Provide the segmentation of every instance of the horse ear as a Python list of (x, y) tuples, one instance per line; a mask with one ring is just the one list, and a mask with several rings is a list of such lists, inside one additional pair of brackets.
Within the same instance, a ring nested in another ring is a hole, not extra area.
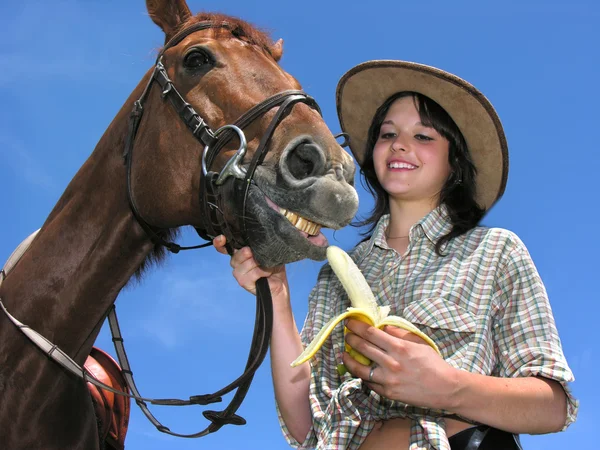
[(190, 18), (192, 14), (185, 0), (146, 0), (147, 11), (152, 20), (162, 29), (165, 34), (165, 43), (169, 41), (169, 39), (175, 35), (181, 25)]
[(275, 60), (275, 61), (279, 61), (281, 59), (283, 52), (283, 39), (280, 38), (271, 48), (271, 54)]

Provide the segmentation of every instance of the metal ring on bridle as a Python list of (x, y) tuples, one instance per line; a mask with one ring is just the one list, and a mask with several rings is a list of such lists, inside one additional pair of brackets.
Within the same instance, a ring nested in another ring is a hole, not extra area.
[[(247, 144), (246, 138), (244, 132), (238, 127), (234, 125), (224, 125), (214, 132), (214, 136), (217, 138), (225, 129), (232, 129), (237, 133), (240, 141), (240, 145), (236, 153), (225, 165), (218, 177), (215, 183), (217, 185), (221, 185), (230, 176), (234, 176), (235, 178), (242, 179), (246, 176), (246, 170), (239, 165), (241, 163), (246, 152)], [(209, 146), (207, 145), (204, 150), (202, 157), (202, 171), (204, 176), (207, 177), (206, 156), (209, 151)]]
[(340, 146), (344, 148), (348, 146), (349, 146), (350, 136), (348, 133), (343, 132), (336, 135), (334, 135), (334, 137), (336, 140), (341, 137), (344, 139), (343, 142), (339, 143)]

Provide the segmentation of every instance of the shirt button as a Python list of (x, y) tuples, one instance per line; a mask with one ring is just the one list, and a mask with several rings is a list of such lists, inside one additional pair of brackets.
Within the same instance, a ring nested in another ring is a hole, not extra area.
[(507, 356), (508, 355), (508, 351), (503, 351), (502, 354), (503, 356)]

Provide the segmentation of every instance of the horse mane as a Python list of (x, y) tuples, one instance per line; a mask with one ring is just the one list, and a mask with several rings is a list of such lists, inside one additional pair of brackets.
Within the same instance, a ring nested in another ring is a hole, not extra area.
[(228, 28), (215, 28), (215, 35), (219, 36), (225, 33), (229, 33), (236, 38), (257, 46), (262, 49), (270, 55), (273, 42), (268, 32), (260, 29), (243, 20), (236, 17), (218, 13), (201, 12), (192, 17), (180, 25), (178, 32), (190, 26), (200, 22), (206, 21), (218, 23), (228, 23)]
[[(160, 265), (165, 260), (167, 255), (169, 252), (165, 247), (159, 244), (154, 244), (153, 248), (134, 273), (134, 275), (130, 281), (134, 279), (138, 282), (142, 280), (144, 273), (150, 268), (156, 265)], [(163, 229), (156, 232), (156, 235), (169, 242), (173, 242), (175, 238), (179, 235), (179, 228), (174, 228), (172, 229)]]

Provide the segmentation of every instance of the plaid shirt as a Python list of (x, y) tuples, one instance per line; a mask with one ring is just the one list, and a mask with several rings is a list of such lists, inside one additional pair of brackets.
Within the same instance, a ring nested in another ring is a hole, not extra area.
[[(387, 245), (384, 232), (389, 222), (389, 216), (382, 217), (369, 240), (358, 245), (351, 254), (370, 285), (379, 304), (392, 306), (390, 314), (401, 316), (412, 322), (436, 342), (446, 362), (458, 369), (499, 377), (541, 376), (561, 382), (566, 391), (568, 408), (565, 428), (576, 419), (578, 404), (567, 388), (567, 383), (574, 379), (563, 353), (544, 286), (525, 246), (515, 234), (503, 229), (478, 227), (450, 241), (443, 252), (448, 256), (440, 257), (435, 252), (434, 243), (451, 230), (444, 206), (434, 210), (411, 228), (408, 249), (403, 257)], [(449, 450), (444, 418), (452, 413), (421, 408), (384, 398), (364, 386), (361, 379), (354, 378), (349, 374), (340, 377), (336, 369), (344, 349), (343, 326), (339, 325), (311, 361), (310, 402), (314, 425), (301, 445), (289, 433), (280, 415), (282, 429), (289, 444), (296, 448), (340, 449), (357, 449), (378, 421), (401, 417), (412, 419), (410, 450), (427, 449)], [(301, 335), (306, 346), (329, 319), (344, 312), (351, 305), (343, 288), (329, 265), (325, 265), (310, 296), (308, 314)]]

